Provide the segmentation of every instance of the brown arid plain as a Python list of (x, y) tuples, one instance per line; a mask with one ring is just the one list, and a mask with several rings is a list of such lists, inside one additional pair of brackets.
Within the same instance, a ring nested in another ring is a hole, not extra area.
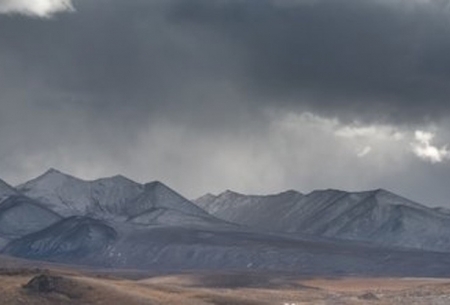
[[(145, 304), (170, 305), (174, 304), (199, 305), (213, 304), (218, 305), (256, 305), (355, 304), (406, 305), (421, 304), (450, 304), (450, 279), (416, 278), (372, 278), (350, 277), (323, 277), (243, 272), (190, 272), (163, 275), (147, 274), (131, 271), (110, 271), (73, 269), (69, 267), (18, 260), (0, 256), (0, 304), (15, 305), (100, 304), (108, 305), (123, 304), (130, 305)], [(43, 279), (51, 282), (49, 287), (37, 285), (27, 285), (33, 279)]]

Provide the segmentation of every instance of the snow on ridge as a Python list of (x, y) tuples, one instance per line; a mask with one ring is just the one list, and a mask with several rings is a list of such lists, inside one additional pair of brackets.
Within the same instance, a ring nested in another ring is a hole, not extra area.
[(119, 217), (133, 217), (156, 207), (162, 207), (180, 211), (187, 214), (200, 215), (208, 215), (205, 211), (159, 181), (155, 181), (145, 184), (141, 184), (121, 175), (88, 181), (68, 175), (54, 169), (50, 169), (42, 175), (20, 186), (19, 189), (23, 194), (41, 202), (50, 209), (66, 217), (77, 215), (88, 215), (104, 219)]
[(251, 194), (250, 195), (239, 193), (231, 190), (227, 190), (217, 195), (208, 193), (198, 198), (193, 200), (193, 202), (197, 202), (202, 203), (210, 202), (214, 200), (226, 200), (244, 198), (267, 198), (283, 196), (304, 196), (302, 193), (295, 190), (289, 190), (278, 193), (272, 194), (263, 195)]
[(122, 176), (116, 176), (108, 178), (103, 178), (90, 181), (83, 180), (63, 173), (54, 169), (50, 169), (42, 175), (25, 183), (18, 187), (23, 194), (41, 202), (49, 208), (64, 216), (82, 215), (99, 212), (120, 212), (122, 205), (142, 192), (143, 186), (140, 184)]
[(364, 191), (359, 191), (353, 192), (329, 188), (331, 189), (322, 189), (314, 190), (308, 193), (304, 194), (295, 190), (289, 190), (278, 193), (265, 195), (245, 194), (239, 193), (231, 190), (227, 190), (217, 195), (215, 195), (208, 193), (192, 201), (201, 205), (210, 205), (213, 201), (220, 200), (236, 200), (246, 198), (262, 198), (260, 199), (278, 198), (281, 196), (296, 196), (313, 197), (318, 195), (323, 196), (336, 196), (340, 195), (345, 196), (360, 196), (364, 197), (370, 195), (374, 196), (378, 200), (380, 204), (402, 205), (417, 209), (422, 209), (430, 210), (431, 208), (419, 203), (413, 201), (382, 188)]
[(338, 190), (329, 189), (325, 190), (317, 190), (305, 195), (286, 192), (268, 196), (248, 196), (234, 193), (229, 191), (215, 197), (205, 197), (195, 202), (200, 206), (216, 217), (261, 231), (268, 232), (294, 233), (356, 241), (371, 242), (387, 246), (406, 247), (442, 251), (450, 251), (450, 215), (439, 210), (430, 208), (412, 201), (383, 189), (359, 192), (347, 192)]

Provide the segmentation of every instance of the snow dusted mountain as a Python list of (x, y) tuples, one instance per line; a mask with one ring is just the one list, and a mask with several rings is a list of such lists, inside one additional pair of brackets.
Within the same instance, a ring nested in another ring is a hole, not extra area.
[(102, 214), (103, 216), (114, 215), (123, 216), (126, 212), (129, 201), (138, 196), (143, 192), (144, 186), (138, 183), (132, 181), (122, 176), (118, 176), (90, 181), (85, 181), (60, 172), (56, 170), (52, 169), (44, 174), (24, 184), (16, 187), (21, 193), (40, 202), (52, 210), (66, 217), (77, 215), (97, 215)]
[(183, 224), (191, 226), (229, 225), (225, 221), (215, 218), (179, 194), (162, 183), (157, 181), (143, 185), (132, 181), (122, 176), (118, 176), (90, 181), (85, 181), (52, 169), (41, 176), (17, 187), (23, 194), (40, 202), (50, 209), (66, 217), (75, 216), (88, 216), (99, 219), (116, 219), (140, 225), (176, 225)]
[(15, 195), (19, 194), (18, 193), (13, 187), (7, 184), (7, 183), (0, 179), (0, 203), (4, 200), (10, 196)]
[(440, 251), (450, 251), (450, 215), (435, 209), (428, 208), (384, 190), (353, 193), (335, 190), (315, 191), (306, 195), (293, 191), (267, 196), (248, 196), (228, 191), (217, 196), (209, 195), (196, 199), (195, 203), (217, 217), (265, 232), (269, 231), (289, 233), (300, 233), (326, 237), (357, 241), (371, 242), (386, 246), (404, 247)]
[(445, 210), (428, 208), (383, 190), (353, 193), (334, 190), (316, 191), (306, 195), (295, 191), (266, 196), (248, 196), (228, 191), (217, 196), (209, 194), (196, 200), (196, 205), (160, 182), (154, 182), (143, 185), (132, 181), (122, 176), (86, 181), (67, 175), (55, 170), (50, 171), (18, 187), (18, 192), (6, 184), (0, 184), (0, 192), (5, 198), (0, 204), (0, 247), (2, 253), (25, 258), (99, 267), (120, 268), (132, 268), (162, 271), (208, 269), (270, 270), (332, 275), (343, 274), (420, 276), (450, 276), (450, 259), (447, 253), (428, 252), (428, 250), (450, 251), (450, 213)]
[(211, 214), (219, 218), (232, 222), (266, 231), (296, 231), (292, 229), (286, 228), (286, 224), (280, 217), (288, 216), (296, 202), (303, 198), (303, 194), (293, 191), (289, 191), (275, 195), (263, 196), (246, 196), (228, 190), (218, 196), (208, 194), (194, 201), (192, 201)]

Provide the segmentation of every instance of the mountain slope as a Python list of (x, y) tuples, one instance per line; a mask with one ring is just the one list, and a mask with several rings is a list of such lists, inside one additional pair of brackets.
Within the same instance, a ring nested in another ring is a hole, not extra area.
[(129, 205), (126, 209), (126, 215), (135, 216), (156, 208), (160, 208), (179, 211), (187, 214), (198, 215), (208, 215), (205, 211), (160, 182), (153, 182), (145, 185), (144, 191), (139, 196), (133, 200), (133, 204)]
[(358, 241), (371, 242), (387, 246), (405, 247), (438, 251), (450, 251), (450, 215), (423, 206), (384, 190), (353, 193), (334, 190), (317, 191), (304, 195), (292, 191), (270, 196), (247, 196), (228, 191), (218, 196), (210, 196), (200, 198), (194, 202), (217, 217), (262, 231), (272, 231), (288, 233), (303, 233), (327, 237)]
[(282, 218), (289, 216), (295, 205), (304, 196), (294, 191), (285, 192), (277, 195), (261, 196), (246, 196), (231, 191), (227, 191), (218, 196), (207, 194), (193, 202), (211, 214), (217, 217), (225, 220), (265, 231), (291, 231)]
[(132, 201), (127, 207), (126, 214), (129, 215), (128, 222), (133, 224), (144, 225), (161, 225), (195, 227), (231, 228), (237, 226), (212, 216), (176, 192), (160, 182), (153, 182), (145, 185), (145, 189), (143, 193)]
[(62, 217), (31, 199), (24, 196), (15, 195), (9, 197), (0, 204), (0, 236), (10, 239), (20, 237), (43, 229), (62, 219), (60, 218)]
[(4, 248), (3, 252), (18, 257), (28, 257), (42, 260), (68, 262), (75, 264), (88, 257), (93, 256), (101, 256), (108, 246), (116, 240), (117, 236), (117, 232), (112, 228), (101, 221), (86, 217), (78, 217), (74, 216), (62, 220), (45, 229), (13, 241)]
[(177, 227), (132, 228), (83, 217), (71, 217), (39, 232), (24, 237), (8, 244), (2, 253), (18, 257), (87, 266), (144, 270), (159, 272), (190, 270), (251, 270), (278, 271), (303, 274), (341, 275), (350, 274), (354, 275), (425, 276), (450, 276), (450, 259), (447, 254), (424, 252), (391, 250), (374, 247), (350, 244), (343, 242), (317, 241), (261, 233), (226, 230), (219, 231)]
[(239, 226), (214, 217), (208, 214), (203, 215), (195, 214), (187, 214), (175, 209), (159, 208), (154, 208), (135, 216), (129, 218), (127, 223), (133, 224), (149, 226), (184, 226), (188, 228), (193, 227), (209, 227), (218, 229), (219, 228), (235, 228)]

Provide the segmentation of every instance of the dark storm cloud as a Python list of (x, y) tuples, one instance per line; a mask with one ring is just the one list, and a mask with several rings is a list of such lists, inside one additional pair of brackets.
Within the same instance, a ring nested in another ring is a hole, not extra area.
[(286, 98), (295, 106), (301, 104), (330, 115), (339, 115), (350, 118), (360, 115), (373, 120), (384, 119), (414, 121), (434, 118), (449, 114), (447, 103), (450, 92), (450, 14), (448, 1), (362, 1), (358, 0), (276, 1), (215, 1), (197, 0), (193, 1), (181, 1), (172, 12), (172, 20), (214, 28), (219, 33), (231, 39), (244, 50), (246, 73), (250, 87), (257, 95), (264, 95), (279, 102)]
[[(143, 182), (157, 178), (190, 195), (231, 188), (244, 192), (251, 190), (266, 192), (294, 188), (301, 190), (331, 186), (354, 189), (379, 187), (381, 182), (402, 180), (394, 172), (402, 172), (401, 177), (422, 177), (398, 188), (405, 194), (418, 194), (420, 181), (425, 180), (439, 188), (439, 196), (424, 191), (425, 196), (446, 198), (447, 188), (433, 181), (446, 178), (446, 165), (440, 164), (442, 171), (421, 171), (417, 157), (410, 151), (415, 127), (425, 122), (436, 122), (450, 116), (447, 100), (450, 95), (450, 15), (446, 1), (354, 0), (74, 0), (74, 12), (46, 15), (41, 18), (17, 15), (0, 15), (0, 177), (14, 183), (38, 174), (50, 166), (89, 178), (122, 173)], [(350, 139), (337, 137), (334, 129), (348, 127), (350, 121), (362, 121), (362, 134), (374, 127), (362, 143), (357, 135)], [(444, 147), (448, 133), (436, 132), (436, 147)], [(379, 140), (377, 135), (384, 125), (393, 130)], [(312, 120), (301, 118), (304, 111), (312, 111)], [(391, 140), (396, 131), (404, 135), (403, 140)], [(365, 150), (369, 155), (354, 161)]]
[[(186, 28), (168, 23), (166, 17), (169, 6), (166, 1), (99, 1), (75, 1), (76, 13), (57, 16), (50, 20), (33, 19), (22, 17), (0, 16), (0, 42), (4, 61), (16, 62), (12, 69), (24, 83), (39, 83), (37, 91), (41, 91), (46, 104), (70, 104), (88, 110), (91, 114), (108, 120), (117, 116), (125, 121), (141, 122), (147, 120), (149, 116), (159, 116), (161, 112), (170, 113), (172, 117), (196, 115), (192, 109), (196, 107), (208, 114), (210, 109), (226, 113), (233, 104), (228, 100), (227, 107), (223, 105), (225, 92), (221, 92), (222, 86), (214, 84), (232, 82), (239, 73), (238, 60), (229, 44), (219, 39), (207, 28)], [(2, 74), (8, 74), (12, 71), (2, 70)]]
[[(450, 15), (445, 1), (416, 2), (396, 1), (317, 0), (297, 1), (256, 0), (122, 1), (108, 0), (80, 1), (74, 3), (78, 13), (57, 16), (51, 20), (0, 17), (0, 43), (2, 50), (20, 63), (24, 79), (37, 78), (47, 92), (54, 90), (64, 94), (67, 103), (76, 103), (100, 114), (134, 117), (164, 112), (192, 118), (225, 115), (233, 118), (234, 108), (251, 109), (283, 106), (310, 110), (344, 118), (357, 119), (417, 121), (438, 118), (449, 113), (445, 104), (450, 92)], [(231, 88), (242, 97), (226, 96), (226, 88)], [(56, 98), (61, 104), (61, 95)]]

